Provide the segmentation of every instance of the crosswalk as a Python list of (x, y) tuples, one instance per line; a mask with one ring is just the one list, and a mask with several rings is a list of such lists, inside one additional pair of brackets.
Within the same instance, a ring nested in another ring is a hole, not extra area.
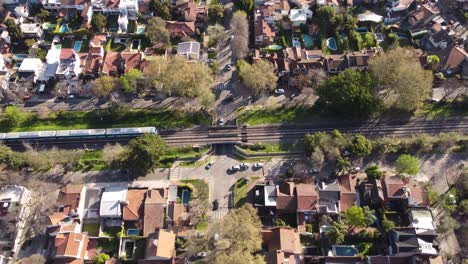
[(215, 222), (222, 219), (228, 214), (229, 210), (228, 208), (219, 208), (218, 210), (214, 211), (212, 211), (211, 216), (211, 222)]
[(215, 85), (215, 89), (216, 91), (227, 90), (231, 90), (231, 91), (237, 88), (238, 87), (238, 83), (232, 83), (230, 82), (226, 83), (220, 82)]

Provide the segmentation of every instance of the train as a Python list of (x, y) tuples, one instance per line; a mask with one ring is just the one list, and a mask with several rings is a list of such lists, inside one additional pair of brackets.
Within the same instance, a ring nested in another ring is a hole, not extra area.
[(16, 132), (0, 133), (0, 141), (11, 142), (11, 141), (34, 140), (32, 141), (41, 140), (56, 140), (79, 139), (91, 139), (110, 138), (129, 137), (133, 137), (141, 135), (145, 133), (158, 134), (158, 130), (154, 127), (132, 127), (128, 128), (118, 128), (96, 129), (63, 130), (49, 131)]

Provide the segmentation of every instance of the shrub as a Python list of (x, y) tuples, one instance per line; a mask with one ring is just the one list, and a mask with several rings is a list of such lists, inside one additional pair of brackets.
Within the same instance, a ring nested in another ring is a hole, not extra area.
[(365, 171), (368, 177), (372, 179), (380, 179), (383, 174), (382, 170), (381, 172), (378, 165), (374, 164), (370, 166), (365, 170)]
[(355, 154), (362, 157), (368, 155), (372, 152), (372, 142), (362, 135), (356, 135), (353, 139), (350, 147), (350, 151)]
[(400, 155), (396, 161), (396, 166), (398, 174), (399, 173), (405, 173), (410, 175), (414, 175), (420, 172), (420, 163), (418, 159), (408, 154), (402, 154), (404, 155)]

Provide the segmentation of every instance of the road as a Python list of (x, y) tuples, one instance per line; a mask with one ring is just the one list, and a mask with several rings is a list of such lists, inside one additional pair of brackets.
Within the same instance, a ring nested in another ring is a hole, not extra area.
[[(169, 146), (194, 145), (219, 144), (251, 143), (264, 142), (293, 142), (303, 138), (306, 133), (327, 132), (337, 129), (343, 133), (354, 134), (362, 134), (369, 137), (388, 136), (410, 136), (420, 134), (435, 134), (453, 132), (468, 134), (468, 117), (460, 117), (432, 120), (427, 120), (416, 118), (404, 121), (386, 120), (362, 122), (330, 121), (324, 121), (311, 124), (300, 124), (253, 126), (239, 127), (235, 126), (227, 127), (200, 127), (187, 129), (173, 130), (166, 130), (160, 131), (161, 135)], [(128, 139), (90, 139), (64, 141), (64, 140), (57, 141), (55, 140), (41, 141), (39, 145), (53, 145), (75, 147), (84, 144), (91, 148), (95, 147), (99, 147), (107, 143), (127, 143)], [(21, 143), (9, 143), (10, 146), (21, 145)]]

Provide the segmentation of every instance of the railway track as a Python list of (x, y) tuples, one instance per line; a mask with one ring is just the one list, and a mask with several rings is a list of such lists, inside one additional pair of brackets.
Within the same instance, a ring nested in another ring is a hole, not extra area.
[[(420, 134), (434, 134), (454, 132), (464, 134), (468, 134), (468, 118), (459, 118), (455, 119), (429, 120), (393, 121), (381, 122), (365, 122), (361, 123), (345, 122), (327, 122), (304, 125), (276, 125), (237, 127), (209, 127), (172, 130), (163, 130), (159, 132), (169, 146), (192, 145), (221, 144), (231, 144), (243, 142), (255, 143), (262, 142), (296, 141), (304, 137), (305, 134), (319, 132), (330, 132), (335, 129), (347, 134), (362, 134), (369, 137), (391, 136), (395, 137), (410, 136)], [(38, 141), (32, 143), (48, 147), (48, 146), (73, 147), (87, 145), (85, 146), (96, 147), (110, 143), (118, 143), (125, 144), (132, 138), (118, 138), (114, 139), (104, 138), (102, 139), (94, 139), (52, 140)], [(22, 146), (22, 142), (9, 142), (8, 145), (17, 147)]]

